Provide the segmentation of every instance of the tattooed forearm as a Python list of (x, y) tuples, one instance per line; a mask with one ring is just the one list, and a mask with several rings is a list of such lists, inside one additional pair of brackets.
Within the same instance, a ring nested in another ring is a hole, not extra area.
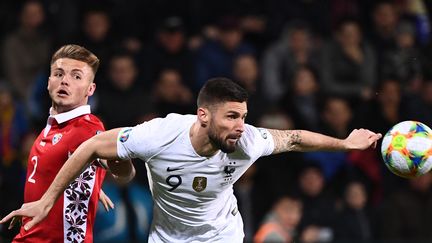
[(275, 147), (273, 153), (274, 154), (288, 151), (292, 151), (297, 150), (296, 147), (300, 145), (302, 142), (301, 130), (277, 130), (269, 129), (269, 131), (273, 137), (275, 145)]

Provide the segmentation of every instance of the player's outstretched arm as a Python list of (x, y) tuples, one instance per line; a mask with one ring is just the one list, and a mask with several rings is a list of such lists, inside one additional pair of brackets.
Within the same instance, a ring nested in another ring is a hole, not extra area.
[(273, 136), (275, 147), (273, 153), (274, 154), (290, 151), (298, 151), (302, 152), (311, 151), (342, 151), (359, 149), (360, 150), (371, 147), (375, 147), (377, 142), (382, 136), (381, 134), (372, 132), (372, 131), (365, 129), (356, 129), (351, 132), (347, 138), (343, 139), (339, 139), (317, 133), (304, 130), (279, 130), (269, 129), (269, 131)]
[(33, 218), (24, 227), (25, 230), (29, 230), (33, 226), (41, 221), (45, 218), (55, 202), (72, 180), (76, 178), (84, 168), (86, 168), (91, 162), (97, 158), (111, 160), (115, 160), (119, 159), (117, 155), (117, 136), (121, 128), (118, 128), (101, 133), (93, 137), (81, 144), (63, 166), (60, 170), (52, 183), (40, 200), (34, 202), (23, 204), (21, 208), (12, 212), (1, 220), (0, 223), (4, 223), (13, 217), (20, 216)]

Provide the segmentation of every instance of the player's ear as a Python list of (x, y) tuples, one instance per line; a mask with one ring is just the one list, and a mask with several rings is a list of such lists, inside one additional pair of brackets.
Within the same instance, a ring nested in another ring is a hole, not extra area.
[(197, 111), (197, 115), (198, 119), (199, 120), (202, 127), (206, 127), (208, 123), (209, 119), (209, 110), (207, 108), (199, 107)]
[(94, 94), (96, 87), (96, 85), (93, 81), (89, 86), (87, 92), (87, 96), (92, 96)]

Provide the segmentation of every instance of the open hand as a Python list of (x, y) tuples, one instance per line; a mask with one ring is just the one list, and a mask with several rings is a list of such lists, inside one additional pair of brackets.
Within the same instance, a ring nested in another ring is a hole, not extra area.
[(347, 144), (348, 149), (359, 149), (361, 150), (369, 148), (369, 147), (376, 148), (377, 142), (382, 136), (383, 135), (379, 133), (375, 133), (367, 129), (354, 129), (345, 140)]
[(44, 201), (40, 200), (32, 202), (23, 204), (20, 209), (16, 210), (15, 210), (10, 213), (0, 221), (1, 224), (5, 223), (12, 219), (8, 229), (12, 228), (15, 223), (15, 222), (20, 221), (21, 217), (28, 217), (32, 219), (24, 225), (24, 229), (27, 231), (33, 227), (35, 225), (41, 221), (47, 216), (51, 206), (46, 204)]

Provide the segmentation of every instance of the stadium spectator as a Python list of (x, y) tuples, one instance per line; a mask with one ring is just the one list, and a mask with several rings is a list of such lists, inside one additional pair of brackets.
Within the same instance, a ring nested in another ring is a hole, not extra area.
[(310, 66), (304, 65), (295, 70), (289, 93), (285, 94), (282, 100), (281, 105), (292, 118), (296, 129), (304, 129), (314, 131), (319, 131), (320, 127), (319, 120), (320, 122), (320, 102), (322, 102), (319, 80), (316, 71)]
[(350, 100), (356, 104), (361, 101), (369, 99), (372, 94), (372, 90), (376, 82), (376, 62), (374, 50), (365, 40), (360, 26), (356, 20), (348, 18), (343, 18), (338, 24), (334, 33), (334, 38), (323, 47), (322, 59), (320, 69), (320, 75), (322, 83), (322, 89), (325, 94), (342, 96)]
[(298, 192), (303, 203), (303, 215), (299, 227), (300, 240), (303, 242), (328, 242), (332, 241), (334, 237), (335, 209), (335, 200), (333, 195), (326, 192), (326, 184), (323, 173), (320, 166), (312, 162), (310, 162), (305, 164), (298, 177)]
[(263, 89), (264, 93), (273, 104), (278, 103), (285, 94), (292, 93), (293, 86), (291, 81), (295, 78), (296, 70), (298, 70), (300, 66), (309, 65), (315, 68), (319, 68), (320, 62), (318, 51), (319, 47), (314, 41), (314, 37), (306, 24), (298, 21), (294, 21), (287, 24), (286, 28), (279, 40), (269, 46), (265, 51), (262, 59), (263, 81)]
[(338, 212), (335, 227), (335, 242), (368, 242), (374, 238), (372, 217), (368, 207), (368, 198), (366, 189), (363, 183), (359, 181), (352, 181), (346, 185), (343, 197), (342, 209)]
[(199, 90), (202, 86), (209, 78), (221, 76), (232, 78), (233, 76), (233, 62), (236, 57), (241, 54), (253, 54), (256, 52), (254, 47), (247, 43), (243, 39), (243, 33), (240, 27), (238, 18), (231, 16), (225, 16), (220, 19), (217, 24), (217, 32), (214, 40), (209, 38), (197, 51), (196, 56), (196, 63), (195, 67), (196, 75), (194, 90)]
[(158, 116), (165, 116), (170, 113), (186, 114), (191, 112), (195, 109), (195, 105), (193, 101), (194, 97), (191, 90), (184, 84), (180, 74), (177, 70), (171, 69), (163, 69), (159, 75), (158, 79), (155, 83), (153, 94), (153, 101), (158, 114)]
[(268, 107), (268, 103), (263, 94), (261, 88), (262, 83), (260, 79), (261, 75), (260, 69), (258, 63), (258, 61), (255, 56), (248, 54), (242, 54), (235, 58), (234, 62), (233, 73), (233, 80), (243, 87), (247, 91), (249, 95), (248, 104), (249, 108), (248, 112), (247, 121), (249, 124), (256, 125), (259, 118)]
[(41, 2), (34, 0), (24, 2), (19, 15), (20, 26), (5, 38), (2, 48), (1, 57), (3, 60), (5, 79), (11, 86), (14, 92), (22, 102), (26, 105), (30, 96), (34, 81), (41, 72), (45, 71), (44, 67), (49, 63), (49, 54), (51, 50), (51, 43), (50, 36), (44, 32), (43, 28), (45, 17), (45, 11)]
[(144, 49), (139, 58), (142, 62), (141, 67), (143, 71), (144, 80), (148, 87), (151, 87), (158, 78), (158, 76), (164, 69), (174, 69), (178, 71), (181, 79), (188, 88), (192, 89), (195, 82), (194, 71), (194, 57), (192, 52), (188, 46), (186, 31), (186, 27), (180, 17), (172, 16), (163, 20), (156, 33), (154, 42)]
[(432, 232), (430, 229), (430, 219), (432, 216), (432, 199), (431, 195), (432, 183), (432, 173), (428, 173), (420, 177), (412, 179), (408, 181), (409, 186), (405, 187), (399, 187), (397, 192), (394, 193), (387, 198), (380, 208), (381, 216), (379, 224), (381, 226), (379, 229), (380, 238), (386, 240), (403, 240), (413, 242), (429, 241), (432, 237)]
[(265, 220), (260, 227), (257, 232), (254, 238), (254, 243), (275, 242), (295, 242), (298, 238), (298, 225), (301, 219), (303, 211), (302, 207), (302, 203), (300, 199), (292, 196), (284, 196), (276, 202), (271, 211), (267, 215)]
[(153, 106), (149, 92), (148, 94), (140, 84), (139, 77), (139, 71), (132, 56), (125, 52), (120, 52), (114, 54), (109, 61), (106, 85), (101, 85), (96, 92), (97, 96), (96, 114), (98, 114), (103, 121), (107, 129), (125, 125), (131, 123), (137, 124), (149, 118), (147, 117), (154, 117)]

